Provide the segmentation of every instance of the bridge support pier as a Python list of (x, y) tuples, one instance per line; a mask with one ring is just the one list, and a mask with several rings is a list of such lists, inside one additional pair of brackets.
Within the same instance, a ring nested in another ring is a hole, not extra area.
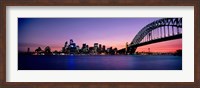
[(130, 54), (130, 55), (134, 54), (137, 48), (138, 47), (129, 47), (127, 53), (125, 54)]

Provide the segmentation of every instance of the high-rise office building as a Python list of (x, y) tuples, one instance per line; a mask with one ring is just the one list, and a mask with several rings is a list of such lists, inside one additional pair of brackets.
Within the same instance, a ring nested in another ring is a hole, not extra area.
[(76, 44), (74, 43), (72, 39), (70, 39), (70, 45), (68, 46), (70, 53), (71, 54), (75, 54), (77, 50), (76, 48)]
[(104, 45), (103, 44), (102, 51), (103, 52), (105, 53), (106, 49), (106, 46)]
[(76, 53), (80, 53), (79, 52), (80, 47), (78, 46), (76, 46)]
[(94, 43), (94, 53), (97, 54), (98, 48), (98, 43)]
[(28, 54), (30, 52), (30, 48), (28, 48), (27, 50)]
[(82, 52), (82, 53), (86, 54), (88, 52), (88, 48), (85, 42), (82, 46), (82, 50), (81, 48)]
[(66, 40), (64, 47), (62, 47), (62, 51), (63, 53), (67, 53), (68, 46), (68, 42)]
[(98, 51), (98, 53), (101, 53), (102, 51), (102, 46), (103, 45), (99, 44)]
[(70, 44), (74, 43), (73, 42), (72, 38), (71, 40), (70, 38)]

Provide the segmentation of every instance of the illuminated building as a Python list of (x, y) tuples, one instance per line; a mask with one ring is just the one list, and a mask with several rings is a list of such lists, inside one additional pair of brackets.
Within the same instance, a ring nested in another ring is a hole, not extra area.
[(97, 54), (98, 48), (98, 43), (94, 43), (94, 53)]
[(81, 49), (84, 54), (86, 54), (88, 52), (88, 48), (86, 44), (85, 43), (82, 45), (82, 49)]
[(70, 54), (75, 54), (77, 49), (76, 48), (76, 44), (72, 41), (74, 40), (70, 39), (70, 45), (68, 46)]

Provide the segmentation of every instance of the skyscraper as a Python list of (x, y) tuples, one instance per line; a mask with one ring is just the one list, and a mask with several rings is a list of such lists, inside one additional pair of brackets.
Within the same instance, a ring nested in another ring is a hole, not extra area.
[(71, 40), (70, 38), (70, 44), (74, 43), (73, 42), (72, 38)]
[(66, 40), (64, 47), (67, 47), (68, 43)]
[(125, 50), (125, 54), (128, 54), (128, 50), (129, 52), (128, 47), (128, 42), (126, 42), (125, 48), (126, 46)]
[(82, 43), (82, 48), (81, 49), (84, 54), (86, 54), (88, 51), (88, 46), (87, 48), (88, 44), (87, 46), (85, 42), (83, 45)]
[(74, 40), (70, 39), (70, 45), (68, 47), (70, 51), (70, 54), (75, 54), (76, 52), (76, 44), (72, 41)]
[(106, 49), (105, 45), (103, 45), (102, 49), (102, 53), (103, 51), (105, 54)]
[(97, 54), (98, 48), (98, 43), (94, 43), (94, 53)]
[(102, 50), (102, 46), (103, 45), (99, 44), (98, 51), (99, 54), (101, 54)]
[(30, 48), (28, 48), (27, 50), (28, 54), (30, 52)]
[(79, 52), (80, 47), (78, 46), (76, 46), (76, 53), (80, 53)]
[(65, 53), (67, 53), (68, 46), (68, 42), (66, 40), (64, 47), (62, 48), (62, 52)]

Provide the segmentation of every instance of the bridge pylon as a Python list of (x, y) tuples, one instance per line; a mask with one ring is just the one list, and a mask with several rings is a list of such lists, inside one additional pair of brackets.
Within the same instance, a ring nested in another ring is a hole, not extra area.
[(128, 50), (127, 54), (131, 55), (134, 54), (137, 48), (138, 47), (129, 47)]

